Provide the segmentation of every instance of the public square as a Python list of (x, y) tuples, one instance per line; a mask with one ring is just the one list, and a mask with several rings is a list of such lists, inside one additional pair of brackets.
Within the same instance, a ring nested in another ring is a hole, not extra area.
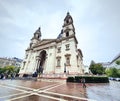
[(45, 80), (36, 81), (30, 80), (0, 80), (0, 101), (120, 101), (119, 93), (120, 91), (120, 82), (112, 81), (109, 82), (111, 83), (103, 83), (99, 84), (91, 83), (85, 85), (88, 87), (84, 88), (83, 88), (81, 83), (67, 83), (63, 80), (47, 80), (47, 79)]

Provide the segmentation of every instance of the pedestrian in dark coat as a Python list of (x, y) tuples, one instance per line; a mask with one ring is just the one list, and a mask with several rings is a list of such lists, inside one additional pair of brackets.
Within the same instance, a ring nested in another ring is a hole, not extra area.
[(81, 81), (83, 88), (86, 88), (85, 82), (85, 78), (82, 78)]

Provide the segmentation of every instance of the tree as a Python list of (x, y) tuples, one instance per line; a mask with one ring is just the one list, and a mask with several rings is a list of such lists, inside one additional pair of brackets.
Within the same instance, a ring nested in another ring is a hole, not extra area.
[(5, 66), (4, 68), (0, 68), (0, 75), (1, 73), (12, 74), (13, 73), (18, 74), (20, 69), (20, 67), (10, 66)]
[(108, 69), (105, 71), (107, 75), (107, 76), (112, 77), (120, 77), (120, 69), (117, 69), (113, 67), (113, 68)]
[(90, 66), (90, 68), (89, 68), (93, 74), (97, 74), (95, 68), (95, 63), (92, 59)]
[(120, 77), (120, 69), (118, 69), (117, 74), (118, 72), (118, 77)]
[(3, 67), (7, 70), (5, 72), (8, 74), (10, 74), (14, 72), (14, 70), (15, 66), (5, 66), (7, 67)]
[(117, 60), (116, 63), (118, 65), (120, 65), (120, 60)]
[(97, 70), (96, 69), (97, 73), (98, 74), (102, 75), (104, 72), (104, 70), (102, 64), (98, 63), (99, 64), (95, 64), (95, 66)]
[(6, 71), (6, 68), (0, 68), (0, 74), (3, 73), (7, 72)]
[(92, 60), (90, 64), (90, 67), (93, 67), (95, 63), (93, 60)]
[(15, 67), (14, 70), (15, 73), (18, 74), (20, 70), (20, 67)]
[(103, 68), (102, 64), (98, 63), (97, 64), (93, 61), (91, 61), (90, 68), (89, 68), (93, 74), (96, 74), (94, 75), (98, 74), (102, 75), (103, 74), (105, 69)]
[(0, 68), (0, 74), (3, 73), (3, 68)]

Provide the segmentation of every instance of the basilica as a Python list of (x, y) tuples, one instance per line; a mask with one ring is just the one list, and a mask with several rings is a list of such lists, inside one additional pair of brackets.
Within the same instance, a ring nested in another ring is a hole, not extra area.
[(21, 68), (19, 73), (20, 75), (27, 74), (31, 74), (36, 73), (34, 72), (40, 73), (43, 75), (49, 75), (56, 74), (61, 75), (66, 74), (71, 75), (75, 75), (79, 74), (80, 75), (84, 73), (83, 66), (83, 55), (81, 49), (78, 49), (77, 45), (79, 44), (75, 35), (75, 28), (73, 24), (73, 20), (72, 17), (69, 12), (68, 12), (64, 20), (61, 32), (60, 33), (57, 37), (56, 39), (42, 39), (41, 29), (39, 27), (34, 33), (28, 48), (26, 49), (25, 53), (25, 57), (22, 63)]

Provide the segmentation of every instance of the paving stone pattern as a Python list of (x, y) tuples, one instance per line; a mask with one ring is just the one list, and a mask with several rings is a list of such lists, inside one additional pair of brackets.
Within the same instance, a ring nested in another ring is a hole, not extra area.
[(110, 81), (110, 83), (104, 84), (92, 84), (90, 83), (85, 85), (88, 87), (84, 88), (83, 89), (82, 84), (78, 83), (74, 83), (58, 82), (45, 80), (43, 81), (36, 81), (30, 80), (32, 81), (22, 80), (0, 80), (0, 101), (120, 101), (119, 93), (120, 91), (120, 82), (118, 82)]

